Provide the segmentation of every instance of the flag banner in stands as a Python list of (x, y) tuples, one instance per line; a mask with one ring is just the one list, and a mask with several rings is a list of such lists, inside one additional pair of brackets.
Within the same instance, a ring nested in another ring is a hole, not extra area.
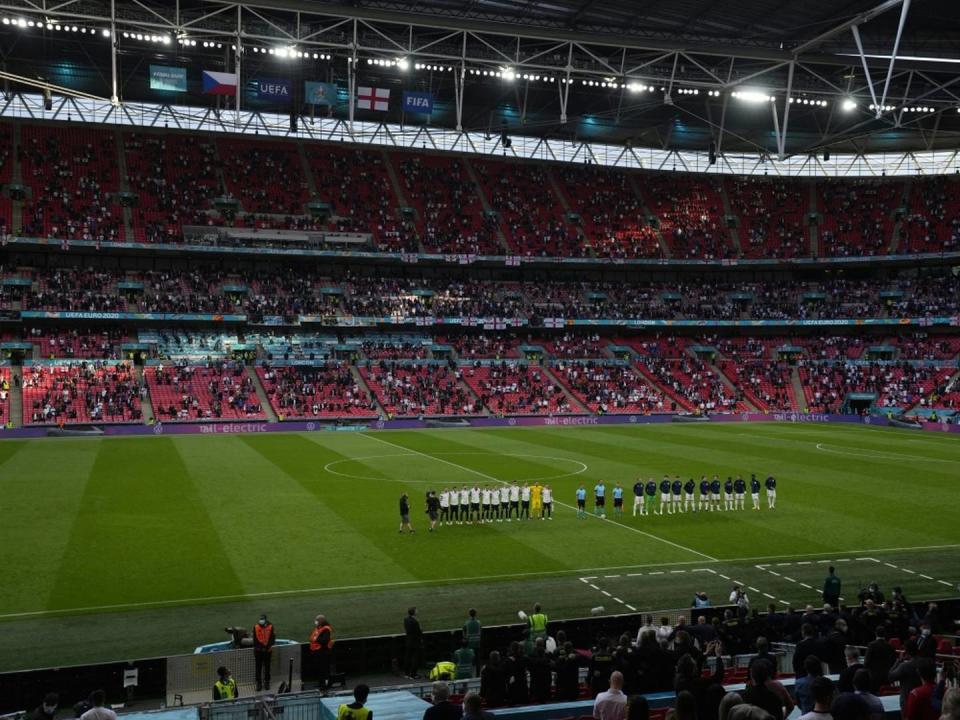
[(420, 92), (404, 91), (403, 96), (402, 109), (407, 112), (426, 114), (432, 114), (433, 101), (432, 94), (428, 92)]
[(186, 68), (155, 65), (149, 65), (150, 90), (177, 92), (183, 92), (187, 91), (187, 73)]
[(564, 318), (545, 318), (543, 321), (543, 326), (546, 328), (562, 328), (565, 326), (566, 322)]
[(291, 84), (290, 80), (265, 78), (253, 80), (251, 84), (255, 95), (258, 99), (280, 102), (290, 102), (292, 93), (291, 90)]
[(237, 74), (203, 70), (202, 73), (203, 94), (220, 95), (232, 95), (236, 93), (237, 87)]
[(314, 105), (336, 105), (338, 96), (336, 84), (310, 81), (305, 81), (304, 86), (304, 103)]
[(516, 267), (520, 266), (521, 262), (521, 256), (506, 256), (505, 261), (506, 266), (511, 266)]
[(387, 111), (389, 106), (390, 88), (382, 88), (359, 87), (357, 97), (357, 108), (363, 110)]

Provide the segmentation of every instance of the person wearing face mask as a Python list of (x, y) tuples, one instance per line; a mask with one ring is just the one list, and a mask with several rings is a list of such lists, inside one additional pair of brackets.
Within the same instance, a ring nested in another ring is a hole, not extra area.
[(59, 704), (59, 698), (57, 693), (51, 692), (44, 696), (42, 704), (26, 715), (24, 720), (53, 720)]
[(263, 613), (254, 627), (254, 648), (256, 689), (257, 693), (264, 689), (270, 690), (272, 650), (276, 639), (274, 627), (268, 620), (267, 616)]
[(325, 615), (321, 614), (316, 616), (314, 629), (311, 633), (309, 646), (311, 662), (318, 678), (320, 689), (326, 691), (329, 680), (334, 641), (332, 628), (327, 621)]

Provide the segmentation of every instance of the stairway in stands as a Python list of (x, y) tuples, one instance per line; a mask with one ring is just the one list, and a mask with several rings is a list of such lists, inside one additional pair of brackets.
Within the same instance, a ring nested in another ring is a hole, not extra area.
[(251, 379), (260, 404), (269, 422), (278, 422), (279, 419), (270, 402), (267, 394), (254, 367), (248, 365), (245, 369), (247, 377)]
[(23, 423), (23, 407), (22, 384), (22, 370), (19, 366), (11, 368), (11, 378), (9, 394), (10, 418), (13, 427), (21, 427)]
[[(148, 392), (141, 398), (141, 410), (144, 424), (154, 424), (155, 420), (155, 414), (153, 409), (152, 400)], [(144, 367), (135, 365), (134, 370), (135, 378), (139, 386), (143, 387), (147, 384), (144, 375)]]

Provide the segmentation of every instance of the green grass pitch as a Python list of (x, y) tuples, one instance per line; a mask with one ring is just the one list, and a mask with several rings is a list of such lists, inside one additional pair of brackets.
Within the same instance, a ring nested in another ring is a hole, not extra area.
[[(600, 604), (609, 612), (686, 607), (697, 589), (724, 600), (735, 580), (747, 585), (754, 605), (801, 606), (817, 599), (826, 561), (836, 561), (847, 597), (873, 579), (886, 588), (900, 584), (912, 599), (954, 596), (960, 579), (959, 438), (858, 426), (732, 424), (249, 435), (7, 441), (0, 443), (0, 543), (3, 565), (0, 616), (7, 651), (0, 655), (0, 671), (188, 652), (201, 643), (222, 640), (225, 624), (251, 624), (260, 612), (270, 613), (280, 636), (306, 640), (315, 613), (326, 612), (340, 637), (399, 632), (406, 606), (417, 604), (426, 629), (457, 628), (472, 605), (486, 624), (515, 621), (517, 611), (539, 600), (553, 619), (582, 616)], [(776, 474), (779, 498), (776, 511), (744, 511), (630, 518), (632, 480), (666, 474), (693, 475)], [(427, 534), (422, 499), (426, 488), (549, 477), (558, 502), (555, 520), (447, 527)], [(601, 480), (627, 487), (626, 517), (578, 520), (573, 509), (575, 487)], [(416, 536), (398, 535), (398, 495), (405, 490), (412, 495)]]

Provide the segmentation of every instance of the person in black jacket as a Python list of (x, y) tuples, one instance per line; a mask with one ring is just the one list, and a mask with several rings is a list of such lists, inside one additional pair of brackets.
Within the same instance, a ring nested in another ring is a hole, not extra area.
[(486, 663), (481, 670), (480, 676), (481, 680), (480, 694), (486, 703), (487, 707), (497, 707), (506, 704), (506, 678), (499, 651), (492, 651), (489, 655)]
[(409, 607), (407, 615), (404, 619), (405, 645), (404, 672), (407, 677), (413, 679), (419, 678), (418, 671), (422, 664), (423, 632), (416, 614), (416, 607)]
[(529, 692), (527, 676), (527, 661), (523, 654), (523, 648), (519, 642), (512, 642), (510, 652), (503, 665), (503, 670), (507, 685), (507, 699), (510, 704), (518, 705), (529, 703)]
[(876, 638), (868, 645), (864, 661), (864, 666), (871, 674), (871, 691), (877, 695), (881, 686), (888, 684), (888, 675), (896, 660), (897, 655), (896, 651), (888, 642), (883, 627), (876, 627)]
[(555, 664), (556, 678), (556, 700), (561, 701), (576, 701), (579, 696), (579, 669), (581, 665), (580, 656), (575, 652), (572, 642), (566, 642)]
[(545, 651), (545, 644), (542, 638), (538, 638), (528, 662), (530, 681), (530, 691), (532, 702), (540, 704), (550, 702), (552, 678), (552, 665)]
[(36, 708), (25, 716), (25, 720), (53, 720), (57, 710), (59, 702), (59, 698), (58, 694), (54, 692), (50, 692), (45, 695), (41, 704)]
[(793, 660), (793, 669), (796, 677), (803, 677), (805, 674), (804, 662), (807, 656), (812, 655), (822, 658), (825, 654), (822, 649), (820, 641), (816, 638), (816, 630), (813, 624), (809, 623), (804, 623), (801, 629), (803, 639), (796, 645)]
[(678, 697), (682, 691), (689, 692), (693, 697), (697, 710), (697, 717), (706, 718), (706, 697), (708, 689), (711, 685), (718, 684), (722, 685), (725, 669), (722, 657), (722, 646), (717, 641), (706, 647), (707, 658), (712, 654), (716, 656), (716, 664), (713, 674), (707, 677), (702, 677), (695, 659), (689, 654), (682, 655), (677, 663), (673, 686)]

